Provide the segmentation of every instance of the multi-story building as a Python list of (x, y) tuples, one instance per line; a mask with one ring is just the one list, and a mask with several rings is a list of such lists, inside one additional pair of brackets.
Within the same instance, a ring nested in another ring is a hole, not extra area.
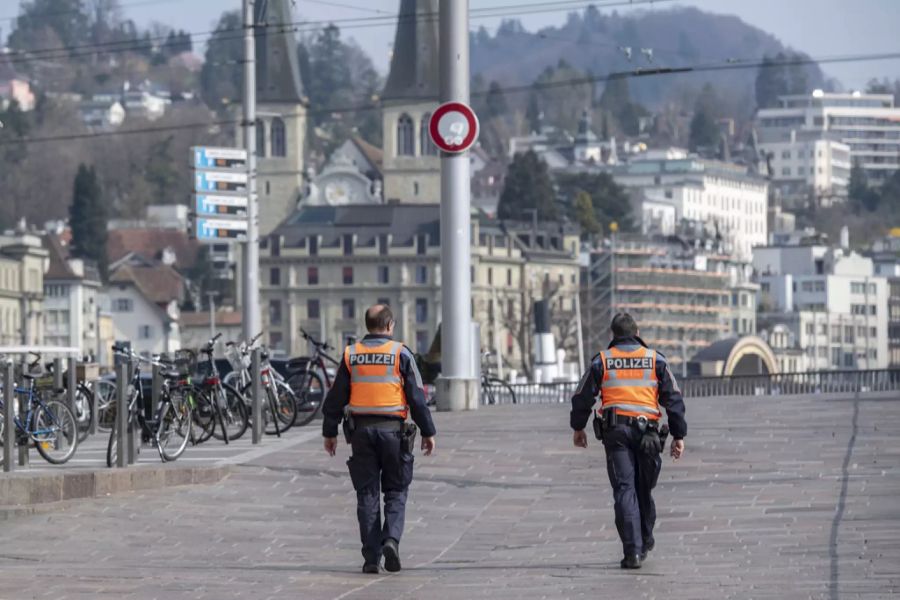
[[(415, 352), (426, 354), (441, 322), (441, 288), (439, 205), (397, 204), (383, 206), (373, 205), (303, 207), (264, 241), (261, 254), (262, 292), (265, 325), (271, 348), (289, 354), (305, 353), (307, 349), (299, 331), (301, 327), (340, 348), (349, 339), (364, 335), (363, 312), (374, 303), (390, 304), (395, 314), (397, 338), (405, 341)], [(472, 228), (472, 304), (474, 321), (481, 323), (482, 348), (502, 354), (505, 365), (521, 373), (528, 372), (533, 332), (531, 326), (532, 302), (543, 298), (551, 301), (557, 337), (574, 349), (574, 315), (578, 281), (578, 233), (551, 223), (534, 229), (532, 225), (475, 219)]]
[(438, 20), (434, 17), (439, 11), (438, 0), (401, 0), (399, 16), (389, 73), (382, 97), (384, 198), (386, 202), (419, 203), (435, 203), (440, 201), (440, 159), (438, 149), (430, 139), (429, 126), (431, 114), (438, 107), (439, 93), (439, 55)]
[[(766, 181), (743, 166), (724, 162), (685, 156), (668, 160), (640, 159), (613, 168), (611, 172), (618, 183), (650, 199), (654, 205), (669, 204), (674, 207), (676, 223), (686, 220), (700, 222), (715, 228), (725, 243), (723, 250), (744, 262), (750, 262), (753, 246), (767, 244), (767, 227), (768, 185)], [(635, 212), (639, 217), (647, 211), (641, 210)]]
[(889, 324), (888, 328), (889, 360), (888, 366), (892, 368), (900, 368), (900, 277), (894, 277), (889, 280), (889, 297), (888, 314)]
[(776, 325), (784, 325), (792, 333), (795, 344), (804, 354), (802, 370), (851, 369), (885, 368), (888, 363), (888, 279), (875, 274), (872, 260), (848, 251), (819, 244), (793, 246), (767, 246), (754, 249), (754, 266), (760, 286), (760, 328), (770, 331)]
[(882, 181), (900, 168), (900, 108), (894, 106), (894, 98), (892, 94), (830, 93), (816, 90), (809, 95), (796, 95), (784, 96), (779, 99), (779, 107), (759, 110), (757, 117), (760, 145), (789, 142), (794, 132), (828, 134), (850, 147), (851, 162), (858, 162), (873, 181)]
[(185, 281), (171, 266), (134, 260), (122, 264), (110, 274), (105, 300), (105, 307), (111, 312), (116, 340), (129, 340), (134, 351), (146, 355), (172, 352), (182, 347), (179, 327), (180, 307), (185, 298)]
[(56, 233), (49, 233), (43, 237), (43, 244), (49, 255), (49, 267), (44, 277), (44, 341), (47, 345), (80, 348), (84, 359), (94, 360), (102, 353), (99, 325), (101, 282), (96, 266), (87, 261), (70, 257), (68, 249)]
[(43, 343), (43, 307), (44, 297), (43, 278), (48, 266), (48, 253), (42, 246), (40, 237), (28, 233), (8, 232), (0, 235), (0, 344), (11, 345), (39, 345)]
[(759, 148), (766, 156), (771, 181), (773, 186), (782, 198), (806, 199), (812, 194), (820, 205), (827, 205), (846, 199), (851, 167), (850, 146), (835, 139), (830, 139), (821, 131), (802, 131), (792, 130), (788, 139), (760, 143)]
[(650, 236), (625, 234), (616, 236), (600, 249), (591, 252), (587, 276), (588, 290), (586, 322), (588, 352), (592, 354), (606, 346), (611, 316), (618, 312), (628, 312), (637, 319), (643, 339), (666, 355), (678, 372), (682, 372), (691, 357), (717, 340), (754, 334), (756, 330), (756, 286), (750, 282), (748, 266), (725, 253), (713, 235)]

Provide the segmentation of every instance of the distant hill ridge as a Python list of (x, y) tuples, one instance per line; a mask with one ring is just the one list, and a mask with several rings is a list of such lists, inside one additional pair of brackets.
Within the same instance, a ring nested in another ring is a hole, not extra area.
[[(527, 32), (517, 20), (505, 21), (493, 36), (483, 29), (472, 36), (472, 74), (481, 74), (485, 81), (495, 80), (504, 85), (530, 84), (545, 68), (557, 65), (561, 59), (582, 71), (588, 71), (597, 76), (649, 66), (678, 67), (724, 63), (728, 59), (741, 59), (752, 62), (781, 52), (804, 55), (786, 46), (774, 36), (731, 15), (720, 15), (690, 7), (644, 10), (621, 14), (590, 7), (584, 11), (570, 14), (566, 23), (557, 27), (547, 27), (535, 32)], [(752, 98), (756, 69), (750, 68), (672, 76), (650, 77), (632, 81), (632, 96), (652, 109), (663, 103), (680, 84), (699, 85), (709, 82), (719, 89), (729, 89), (734, 93)], [(808, 67), (809, 86), (822, 86), (825, 78), (817, 65)], [(642, 53), (642, 49), (652, 49), (652, 64)], [(623, 47), (631, 48), (631, 61), (626, 56)]]

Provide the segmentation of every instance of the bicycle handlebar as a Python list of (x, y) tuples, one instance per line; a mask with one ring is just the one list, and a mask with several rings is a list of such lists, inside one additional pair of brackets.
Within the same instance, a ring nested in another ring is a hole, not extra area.
[(320, 348), (324, 350), (334, 350), (335, 348), (326, 342), (321, 342), (317, 340), (311, 335), (302, 328), (300, 328), (301, 333), (303, 338), (311, 343), (315, 346)]

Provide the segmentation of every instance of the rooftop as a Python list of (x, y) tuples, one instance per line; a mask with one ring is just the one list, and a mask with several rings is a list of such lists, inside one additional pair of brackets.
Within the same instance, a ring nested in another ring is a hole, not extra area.
[(398, 22), (388, 78), (382, 96), (383, 100), (410, 101), (418, 100), (429, 101), (437, 101), (439, 94), (439, 67), (438, 0), (401, 0)]

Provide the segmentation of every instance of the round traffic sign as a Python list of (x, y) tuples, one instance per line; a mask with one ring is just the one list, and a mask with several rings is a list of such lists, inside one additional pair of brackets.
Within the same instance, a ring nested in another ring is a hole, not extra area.
[(429, 131), (432, 140), (438, 148), (447, 153), (460, 153), (469, 149), (474, 143), (478, 136), (479, 130), (479, 121), (473, 110), (468, 105), (458, 102), (448, 102), (438, 107), (432, 115), (429, 124)]

